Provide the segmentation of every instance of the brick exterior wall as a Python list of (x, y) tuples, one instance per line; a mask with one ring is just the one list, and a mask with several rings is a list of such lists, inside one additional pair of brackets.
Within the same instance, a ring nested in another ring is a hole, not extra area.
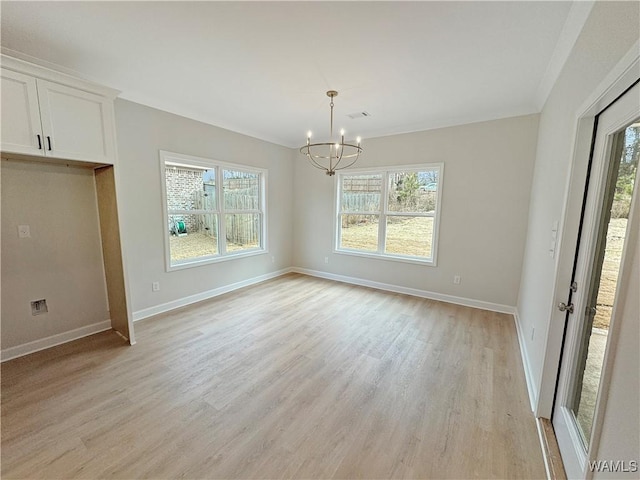
[[(177, 210), (191, 210), (195, 208), (196, 192), (203, 190), (203, 171), (177, 167), (168, 166), (165, 170), (166, 183), (167, 203), (168, 211)], [(200, 230), (197, 215), (174, 215), (175, 219), (184, 221), (188, 233)], [(171, 229), (171, 219), (172, 215), (169, 215), (168, 225)]]

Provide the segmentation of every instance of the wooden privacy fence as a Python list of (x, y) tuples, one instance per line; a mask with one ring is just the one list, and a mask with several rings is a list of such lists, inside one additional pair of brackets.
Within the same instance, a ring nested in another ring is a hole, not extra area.
[(342, 212), (378, 212), (380, 209), (380, 201), (381, 197), (380, 193), (344, 193), (342, 197)]
[(381, 192), (382, 179), (382, 175), (363, 175), (361, 176), (348, 176), (343, 178), (343, 191), (347, 192), (351, 191), (360, 193), (365, 192)]
[[(260, 233), (259, 214), (253, 213), (234, 213), (225, 215), (226, 241), (239, 245), (258, 244)], [(225, 210), (259, 210), (259, 200), (256, 190), (251, 188), (239, 190), (225, 191), (224, 196)], [(216, 215), (212, 214), (198, 215), (197, 232), (213, 237), (217, 235)], [(194, 207), (198, 210), (215, 210), (215, 194), (210, 191), (194, 191)]]
[[(343, 228), (356, 224), (368, 223), (372, 221), (377, 222), (376, 218), (363, 214), (370, 211), (372, 215), (377, 215), (381, 209), (381, 193), (344, 192), (342, 196), (342, 222)], [(411, 197), (402, 202), (395, 202), (390, 198), (388, 204), (389, 211), (396, 212), (400, 212), (404, 211), (411, 212), (434, 212), (436, 204), (436, 192), (432, 191), (418, 191)], [(348, 212), (357, 212), (361, 215), (353, 215)]]
[(259, 198), (257, 189), (249, 188), (248, 189), (228, 190), (224, 192), (224, 197), (225, 209), (230, 210), (259, 210)]
[(258, 214), (228, 214), (226, 217), (226, 237), (228, 242), (240, 245), (257, 245), (259, 238), (259, 223)]

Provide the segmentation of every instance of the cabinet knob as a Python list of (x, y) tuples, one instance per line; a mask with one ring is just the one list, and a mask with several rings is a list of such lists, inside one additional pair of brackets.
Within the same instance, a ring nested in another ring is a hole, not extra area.
[(42, 148), (42, 143), (40, 134), (35, 135), (37, 136), (38, 144), (38, 149), (41, 150)]
[(51, 141), (51, 137), (49, 136), (47, 136), (48, 148), (49, 152), (50, 151), (52, 150)]

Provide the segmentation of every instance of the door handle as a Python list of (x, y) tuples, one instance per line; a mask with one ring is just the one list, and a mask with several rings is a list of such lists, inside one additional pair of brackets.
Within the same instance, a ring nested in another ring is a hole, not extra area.
[(571, 315), (574, 311), (574, 305), (572, 304), (568, 304), (568, 305), (563, 302), (562, 302), (558, 304), (558, 309), (563, 312), (566, 311), (570, 313)]
[(51, 137), (49, 136), (47, 136), (48, 148), (49, 152), (50, 151), (52, 150), (51, 141)]
[(41, 148), (42, 150), (42, 143), (40, 134), (37, 134), (38, 146), (39, 151)]

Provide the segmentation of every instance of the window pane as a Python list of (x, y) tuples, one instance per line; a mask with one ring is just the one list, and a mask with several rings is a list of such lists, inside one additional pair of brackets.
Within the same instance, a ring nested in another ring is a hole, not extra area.
[(259, 201), (259, 191), (260, 175), (257, 173), (244, 172), (240, 171), (224, 170), (223, 175), (224, 180), (223, 185), (225, 209), (234, 210), (259, 210), (260, 206)]
[(436, 208), (439, 175), (437, 170), (425, 170), (419, 171), (393, 172), (389, 174), (388, 205), (388, 210), (392, 212), (434, 212)]
[(217, 215), (213, 214), (208, 214), (202, 215), (195, 214), (191, 215), (169, 215), (170, 249), (171, 265), (207, 256), (218, 254), (218, 247), (217, 240), (218, 236)]
[(341, 235), (339, 248), (343, 248), (367, 251), (378, 251), (378, 229), (379, 215), (341, 215)]
[(432, 254), (433, 222), (433, 217), (417, 217), (387, 216), (385, 253), (415, 256), (430, 258)]
[(196, 167), (179, 166), (167, 164), (165, 166), (165, 173), (167, 197), (167, 207), (169, 211), (182, 210), (216, 210), (215, 180), (215, 169), (204, 169)]
[(341, 203), (343, 212), (376, 212), (380, 211), (380, 204), (382, 184), (382, 175), (378, 174), (376, 175), (351, 175), (342, 177), (342, 196)]
[(261, 231), (260, 218), (260, 214), (228, 214), (225, 216), (226, 240), (226, 250), (230, 252), (242, 250), (259, 248)]

